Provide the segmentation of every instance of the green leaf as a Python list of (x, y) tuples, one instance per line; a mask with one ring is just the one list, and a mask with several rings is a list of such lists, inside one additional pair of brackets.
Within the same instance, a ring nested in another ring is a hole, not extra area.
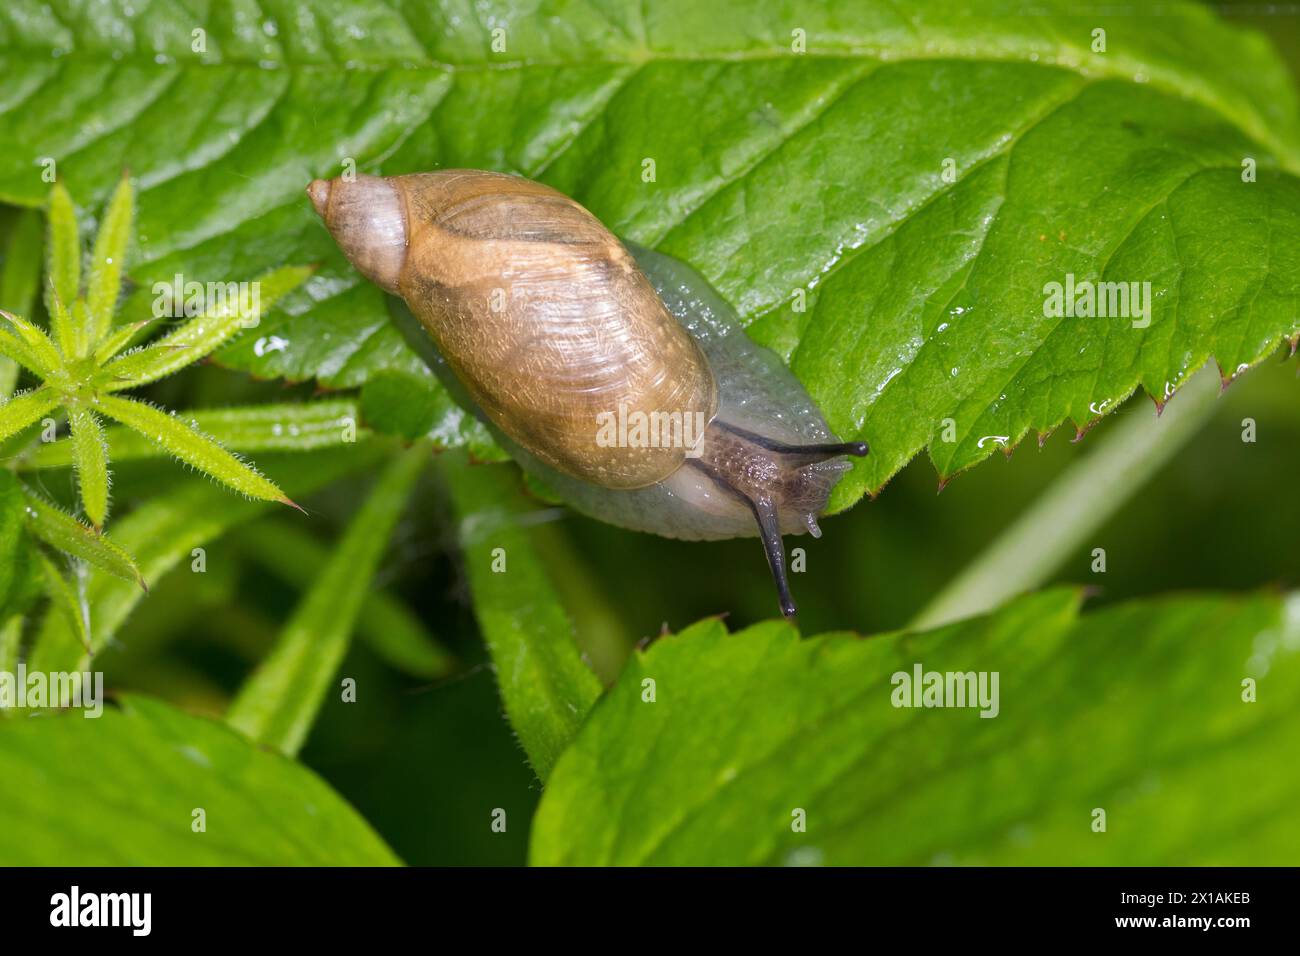
[[(1016, 601), (994, 614), (927, 632), (862, 637), (840, 633), (801, 641), (791, 625), (775, 621), (729, 635), (720, 621), (706, 621), (637, 653), (555, 768), (533, 825), (532, 861), (541, 864), (838, 864), (1213, 865), (1290, 863), (1300, 855), (1300, 822), (1290, 810), (1300, 792), (1300, 769), (1290, 757), (1300, 740), (1300, 597), (1182, 597), (1124, 604), (1079, 617), (1077, 592), (1053, 591)], [(917, 668), (938, 673), (998, 676), (996, 707), (899, 707)], [(1105, 809), (1105, 832), (1093, 831), (1095, 808)], [(1253, 678), (1257, 697), (1247, 703), (1244, 679)], [(654, 680), (655, 700), (644, 701), (646, 680)]]
[[(413, 357), (386, 317), (384, 297), (348, 268), (301, 194), (309, 175), (337, 175), (345, 158), (365, 171), (398, 172), (459, 166), (511, 170), (541, 179), (580, 200), (619, 235), (678, 257), (699, 269), (738, 310), (753, 336), (786, 357), (843, 438), (867, 438), (874, 450), (838, 488), (838, 508), (875, 489), (924, 448), (945, 477), (1034, 432), (1090, 423), (1139, 387), (1163, 401), (1211, 355), (1233, 375), (1300, 331), (1294, 303), (1300, 283), (1300, 117), (1294, 84), (1264, 37), (1224, 23), (1202, 3), (1163, 3), (1158, 31), (1141, 10), (1086, 12), (1071, 0), (1042, 0), (1028, 17), (952, 0), (910, 6), (893, 0), (744, 2), (503, 0), (481, 17), (446, 2), (415, 18), (399, 7), (306, 0), (268, 36), (215, 13), (155, 9), (147, 27), (109, 3), (89, 29), (72, 0), (15, 0), (4, 13), (0, 55), (19, 107), (0, 112), (0, 198), (33, 205), (42, 199), (31, 163), (49, 154), (93, 196), (107, 193), (128, 154), (139, 183), (140, 283), (187, 275), (251, 274), (284, 261), (322, 262), (321, 270), (260, 335), (221, 356), (244, 369), (355, 386), (384, 370), (414, 372)], [(1044, 316), (1045, 284), (1090, 280), (1151, 282), (1151, 324)], [(206, 29), (210, 52), (195, 57), (188, 41), (193, 27)], [(490, 30), (508, 23), (508, 52), (492, 52)], [(794, 28), (806, 31), (806, 54), (791, 48)], [(1106, 52), (1091, 49), (1098, 26), (1108, 31)], [(1246, 159), (1258, 163), (1256, 182), (1242, 181)], [(654, 182), (641, 179), (645, 158), (657, 162)], [(186, 164), (176, 163), (177, 138), (188, 144)]]
[(168, 453), (249, 497), (292, 504), (275, 484), (190, 424), (153, 406), (139, 401), (104, 395), (94, 401), (94, 409), (139, 432)]
[[(204, 547), (231, 529), (267, 511), (272, 503), (238, 497), (200, 477), (177, 480), (165, 495), (151, 499), (114, 524), (114, 540), (135, 555), (143, 574), (151, 581), (157, 581), (183, 561), (193, 559), (193, 549)], [(386, 451), (385, 444), (371, 440), (339, 449), (285, 455), (275, 461), (275, 468), (289, 491), (300, 498), (352, 471), (374, 466)], [(105, 648), (145, 593), (137, 586), (106, 574), (92, 572), (86, 586), (86, 601), (92, 609), (91, 646), (96, 653)], [(86, 663), (82, 645), (59, 618), (45, 618), (28, 666), (46, 671), (82, 669)]]
[(0, 374), (5, 380), (9, 387), (0, 394), (0, 398), (7, 398), (12, 394), (14, 385), (18, 378), (21, 368), (25, 368), (43, 378), (45, 369), (25, 343), (7, 329), (0, 327)]
[(450, 452), (439, 458), (440, 470), (449, 486), (459, 526), (459, 537), (477, 619), (490, 652), (506, 713), (537, 775), (543, 782), (601, 691), (599, 681), (580, 658), (570, 621), (543, 564), (529, 540), (528, 527), (548, 515), (525, 506), (518, 491), (518, 472), (507, 466), (467, 466), (463, 452)]
[(62, 364), (62, 359), (55, 345), (43, 331), (24, 318), (0, 309), (0, 316), (7, 324), (9, 328), (0, 327), (6, 337), (18, 342), (26, 353), (16, 354), (10, 350), (11, 356), (22, 362), (28, 368), (44, 378), (50, 378)]
[(103, 428), (97, 417), (86, 407), (78, 403), (68, 405), (68, 416), (71, 433), (70, 442), (80, 495), (87, 517), (95, 528), (101, 528), (106, 521), (108, 510), (109, 477), (108, 470), (108, 449)]
[[(366, 429), (358, 427), (359, 411), (355, 401), (347, 398), (299, 403), (282, 403), (178, 412), (177, 417), (227, 448), (242, 452), (275, 451), (305, 451), (349, 444), (367, 437)], [(115, 427), (106, 431), (111, 460), (121, 461), (155, 457), (168, 453), (161, 446), (140, 433), (125, 427)], [(73, 449), (67, 439), (38, 445), (21, 466), (34, 468), (55, 468), (73, 464)]]
[[(0, 308), (22, 315), (29, 315), (35, 303), (41, 268), (41, 255), (42, 224), (40, 214), (34, 210), (22, 210), (14, 221), (5, 246), (3, 266), (0, 270)], [(0, 397), (5, 397), (13, 392), (17, 381), (18, 370), (13, 361), (0, 358)]]
[[(84, 719), (75, 711), (43, 719), (10, 722), (0, 729), (0, 778), (24, 784), (0, 788), (0, 812), (7, 824), (0, 831), (0, 863), (9, 866), (36, 865), (55, 859), (77, 866), (313, 865), (393, 865), (400, 861), (353, 808), (314, 773), (286, 757), (264, 750), (215, 721), (186, 715), (159, 701), (131, 695), (96, 719)], [(204, 810), (204, 831), (195, 832), (194, 808)]]
[(305, 267), (283, 267), (269, 272), (254, 280), (247, 296), (242, 293), (227, 293), (216, 297), (202, 314), (149, 346), (126, 354), (104, 367), (99, 374), (102, 386), (109, 390), (132, 388), (163, 378), (207, 356), (240, 331), (258, 326), (263, 316), (279, 298), (302, 283), (313, 271)]
[(0, 620), (5, 620), (18, 609), (10, 607), (19, 569), (19, 563), (25, 544), (24, 526), (25, 522), (25, 502), (21, 484), (11, 472), (0, 470)]
[(90, 326), (89, 343), (96, 344), (112, 330), (115, 307), (121, 288), (121, 279), (130, 236), (134, 211), (134, 193), (129, 177), (123, 176), (113, 194), (96, 237), (86, 299)]
[(72, 585), (63, 575), (51, 559), (42, 553), (39, 558), (43, 579), (53, 607), (63, 618), (72, 632), (76, 635), (87, 652), (91, 651), (89, 624), (90, 609), (80, 598)]
[[(392, 666), (414, 676), (428, 680), (446, 676), (455, 668), (455, 661), (450, 652), (437, 643), (420, 619), (401, 602), (384, 591), (370, 590), (364, 597), (356, 618), (355, 632), (378, 655)], [(277, 577), (304, 591), (320, 578), (329, 561), (333, 546), (320, 541), (291, 520), (262, 519), (239, 532), (239, 542), (249, 558)]]
[[(347, 268), (326, 244), (311, 242), (301, 256), (326, 262), (322, 269), (262, 324), (257, 336), (246, 336), (227, 345), (215, 357), (221, 364), (265, 378), (282, 378), (289, 381), (317, 380), (323, 386), (336, 389), (359, 387), (380, 372), (393, 371), (432, 380), (430, 373), (389, 318), (389, 305), (383, 292), (347, 272)], [(303, 222), (304, 233), (311, 223)]]
[(94, 353), (94, 361), (96, 366), (103, 365), (129, 345), (140, 331), (150, 324), (150, 320), (141, 320), (120, 327), (106, 336), (97, 346)]
[(389, 539), (419, 473), (431, 456), (428, 444), (418, 443), (396, 458), (382, 474), (362, 507), (357, 511), (325, 567), (286, 624), (273, 649), (239, 691), (227, 714), (227, 722), (253, 739), (293, 756), (304, 742), (348, 648), (355, 623)]
[(488, 428), (472, 414), (457, 405), (447, 390), (432, 376), (385, 370), (368, 380), (362, 390), (361, 409), (364, 420), (378, 431), (411, 439), (428, 436), (440, 448), (465, 448), (475, 461), (505, 461), (509, 458), (496, 442)]
[(14, 614), (5, 618), (0, 624), (0, 672), (15, 673), (19, 661), (20, 649), (24, 620), (22, 614)]
[(79, 330), (74, 325), (71, 310), (80, 293), (81, 261), (81, 245), (75, 209), (70, 195), (62, 182), (57, 182), (50, 192), (47, 211), (48, 235), (46, 306), (50, 316), (54, 341), (64, 357), (71, 358), (78, 353)]
[(0, 440), (6, 439), (37, 421), (44, 415), (61, 404), (61, 396), (45, 386), (33, 391), (17, 394), (0, 405)]
[(37, 537), (53, 547), (143, 589), (145, 582), (133, 558), (120, 546), (106, 536), (95, 532), (29, 488), (24, 487), (28, 528)]

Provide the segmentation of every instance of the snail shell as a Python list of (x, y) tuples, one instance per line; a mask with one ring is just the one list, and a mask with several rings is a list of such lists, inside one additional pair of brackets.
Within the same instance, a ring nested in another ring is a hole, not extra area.
[[(809, 395), (775, 355), (748, 340), (732, 312), (703, 279), (683, 264), (648, 250), (631, 252), (582, 206), (553, 189), (518, 177), (470, 170), (314, 182), (307, 188), (313, 204), (343, 252), (365, 277), (405, 300), (472, 401), (498, 430), (508, 451), (580, 510), (614, 524), (673, 537), (707, 539), (760, 534), (787, 616), (795, 614), (785, 575), (782, 533), (819, 532), (816, 521), (835, 482), (848, 466), (841, 456), (867, 454), (865, 443), (837, 443)], [(662, 422), (674, 440), (626, 441), (623, 422)], [(618, 441), (607, 440), (613, 422), (619, 422)]]

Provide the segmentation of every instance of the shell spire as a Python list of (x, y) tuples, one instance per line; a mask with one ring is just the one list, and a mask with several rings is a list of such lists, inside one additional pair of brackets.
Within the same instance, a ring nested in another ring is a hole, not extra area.
[(339, 178), (332, 180), (314, 180), (306, 190), (316, 210), (346, 256), (365, 277), (390, 293), (398, 294), (400, 276), (406, 262), (408, 239), (407, 213), (401, 194), (387, 178), (359, 174), (352, 178)]

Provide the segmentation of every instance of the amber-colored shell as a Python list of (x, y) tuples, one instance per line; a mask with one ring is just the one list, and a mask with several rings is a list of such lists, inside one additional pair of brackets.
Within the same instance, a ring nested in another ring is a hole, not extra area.
[[(717, 410), (717, 386), (703, 352), (667, 309), (623, 245), (587, 210), (559, 192), (523, 178), (480, 171), (452, 170), (389, 178), (406, 212), (406, 251), (395, 286), (430, 333), (444, 358), (484, 412), (514, 441), (559, 471), (607, 488), (639, 488), (662, 480), (682, 465), (687, 449), (661, 434), (659, 448), (640, 440), (611, 442), (611, 422), (637, 423), (639, 413), (710, 422)], [(325, 220), (336, 235), (350, 224), (332, 222)]]

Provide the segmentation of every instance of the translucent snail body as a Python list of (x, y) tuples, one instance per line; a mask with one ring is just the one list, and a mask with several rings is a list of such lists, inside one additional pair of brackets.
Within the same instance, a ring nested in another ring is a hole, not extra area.
[(508, 451), (579, 509), (614, 524), (673, 537), (701, 539), (760, 535), (787, 615), (795, 614), (785, 575), (782, 533), (819, 532), (816, 522), (838, 477), (848, 466), (840, 456), (867, 454), (865, 443), (836, 443), (812, 400), (775, 355), (748, 340), (727, 307), (698, 275), (674, 260), (642, 249), (635, 256), (581, 205), (546, 186), (512, 176), (465, 169), (387, 178), (358, 176), (353, 180), (315, 181), (307, 188), (314, 205), (347, 258), (371, 281), (404, 299), (481, 412), (502, 434)]

